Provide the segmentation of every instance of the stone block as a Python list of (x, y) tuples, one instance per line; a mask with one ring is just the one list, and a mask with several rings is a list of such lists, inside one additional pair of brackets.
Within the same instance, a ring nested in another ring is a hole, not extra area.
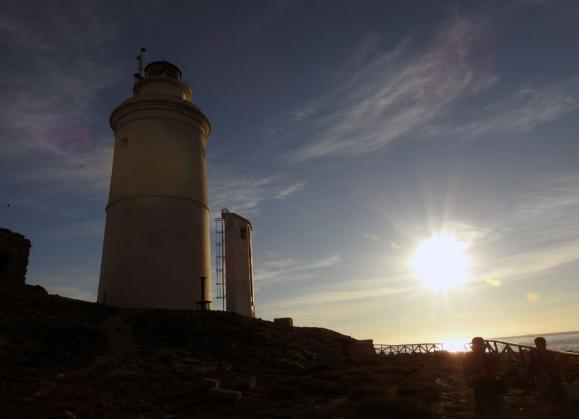
[(286, 318), (274, 318), (274, 326), (282, 328), (289, 328), (293, 327), (293, 319), (288, 317)]

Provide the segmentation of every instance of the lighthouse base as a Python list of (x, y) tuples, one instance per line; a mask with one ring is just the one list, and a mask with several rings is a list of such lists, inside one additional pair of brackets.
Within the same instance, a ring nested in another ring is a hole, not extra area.
[(211, 284), (210, 277), (211, 267), (209, 247), (209, 210), (200, 204), (186, 199), (167, 197), (143, 197), (119, 201), (108, 207), (98, 299), (100, 303), (122, 307), (137, 308), (199, 309), (198, 303), (201, 299), (210, 300)]

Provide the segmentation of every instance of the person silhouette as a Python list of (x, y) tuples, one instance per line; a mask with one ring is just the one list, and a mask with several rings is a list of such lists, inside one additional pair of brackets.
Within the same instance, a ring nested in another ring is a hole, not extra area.
[(534, 339), (535, 349), (531, 352), (529, 360), (528, 370), (533, 379), (533, 381), (538, 398), (542, 400), (546, 404), (548, 409), (551, 410), (565, 407), (565, 392), (558, 362), (553, 352), (547, 350), (547, 343), (545, 337), (537, 337)]
[(498, 360), (497, 356), (491, 353), (486, 353), (486, 343), (482, 337), (474, 337), (471, 341), (472, 351), (464, 355), (463, 370), (466, 383), (473, 391), (475, 406), (475, 414), (479, 417), (483, 418), (504, 419), (506, 418), (503, 396), (502, 397), (503, 389), (501, 383), (497, 376)]

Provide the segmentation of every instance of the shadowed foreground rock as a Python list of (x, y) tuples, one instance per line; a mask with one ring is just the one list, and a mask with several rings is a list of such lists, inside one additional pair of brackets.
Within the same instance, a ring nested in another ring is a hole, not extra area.
[[(443, 353), (425, 355), (352, 359), (347, 357), (353, 339), (329, 330), (317, 328), (279, 328), (267, 321), (251, 319), (228, 313), (154, 310), (128, 310), (47, 295), (41, 287), (27, 287), (22, 290), (0, 290), (0, 417), (109, 418), (265, 417), (269, 418), (346, 417), (428, 418), (433, 417), (470, 417), (471, 405), (470, 394), (461, 380), (458, 357)], [(520, 398), (511, 402), (515, 417), (533, 417), (534, 405)]]

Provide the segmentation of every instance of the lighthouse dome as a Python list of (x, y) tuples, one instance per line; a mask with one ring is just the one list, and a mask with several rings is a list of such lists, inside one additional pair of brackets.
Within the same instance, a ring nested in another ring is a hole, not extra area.
[(168, 77), (177, 80), (182, 80), (182, 74), (179, 68), (175, 65), (166, 61), (155, 61), (148, 64), (145, 68), (145, 77)]

